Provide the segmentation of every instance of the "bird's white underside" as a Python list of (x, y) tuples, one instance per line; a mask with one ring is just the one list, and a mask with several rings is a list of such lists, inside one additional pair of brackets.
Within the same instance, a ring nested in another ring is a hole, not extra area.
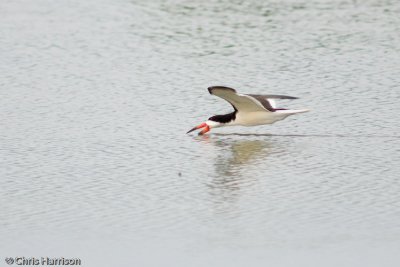
[(252, 126), (268, 124), (272, 124), (278, 121), (282, 120), (291, 115), (304, 112), (306, 112), (309, 110), (278, 110), (280, 111), (271, 112), (267, 111), (253, 112), (238, 112), (236, 115), (236, 119), (232, 122), (232, 126), (233, 125)]
[(272, 124), (276, 122), (284, 119), (289, 116), (295, 114), (310, 111), (306, 109), (301, 110), (281, 110), (273, 112), (266, 111), (248, 112), (239, 111), (236, 114), (235, 120), (225, 124), (222, 124), (218, 122), (208, 120), (206, 123), (212, 128), (216, 128), (224, 126), (255, 126), (259, 125)]

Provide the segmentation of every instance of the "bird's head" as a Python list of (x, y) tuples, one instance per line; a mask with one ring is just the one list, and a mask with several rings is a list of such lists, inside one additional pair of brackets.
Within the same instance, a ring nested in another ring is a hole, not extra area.
[(203, 129), (200, 133), (199, 131), (199, 135), (202, 135), (208, 132), (212, 128), (216, 128), (221, 126), (222, 124), (223, 123), (214, 120), (212, 119), (216, 116), (212, 117), (211, 117), (206, 121), (196, 126), (187, 132), (188, 133), (189, 133), (198, 129)]

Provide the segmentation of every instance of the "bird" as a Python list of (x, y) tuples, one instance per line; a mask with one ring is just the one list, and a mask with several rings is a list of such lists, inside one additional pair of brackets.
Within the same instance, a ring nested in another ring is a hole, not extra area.
[(198, 135), (203, 135), (208, 132), (213, 128), (229, 126), (253, 126), (271, 124), (284, 119), (288, 116), (309, 111), (309, 109), (291, 109), (277, 108), (275, 101), (275, 99), (299, 99), (296, 97), (281, 95), (239, 94), (235, 89), (224, 86), (212, 86), (207, 88), (211, 95), (217, 96), (225, 100), (231, 104), (234, 110), (233, 112), (222, 115), (214, 115), (204, 122), (194, 127), (187, 132), (187, 134), (199, 129), (202, 129)]

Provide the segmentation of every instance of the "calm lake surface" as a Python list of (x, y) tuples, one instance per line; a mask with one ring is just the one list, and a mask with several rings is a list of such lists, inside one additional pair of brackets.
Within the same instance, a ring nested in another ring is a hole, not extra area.
[[(81, 258), (83, 266), (355, 266), (400, 266), (400, 1), (346, 1), (315, 0), (311, 1), (197, 1), (157, 0), (153, 1), (105, 0), (96, 1), (0, 0), (0, 261), (4, 264), (4, 257), (52, 257)], [(206, 136), (186, 135), (186, 131), (213, 115), (231, 112), (231, 105), (207, 93), (207, 87), (213, 85), (230, 86), (244, 93), (281, 94), (297, 96), (299, 100), (283, 102), (282, 106), (292, 108), (310, 108), (311, 112), (290, 117), (273, 125), (216, 129)]]

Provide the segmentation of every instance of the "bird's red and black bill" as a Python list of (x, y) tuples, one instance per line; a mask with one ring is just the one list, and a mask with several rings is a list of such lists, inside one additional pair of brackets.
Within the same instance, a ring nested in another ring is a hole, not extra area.
[(194, 131), (198, 129), (200, 129), (205, 128), (198, 134), (201, 135), (202, 135), (209, 131), (210, 129), (209, 125), (205, 124), (207, 123), (203, 123), (201, 124), (197, 126), (196, 126), (187, 132), (187, 134)]

